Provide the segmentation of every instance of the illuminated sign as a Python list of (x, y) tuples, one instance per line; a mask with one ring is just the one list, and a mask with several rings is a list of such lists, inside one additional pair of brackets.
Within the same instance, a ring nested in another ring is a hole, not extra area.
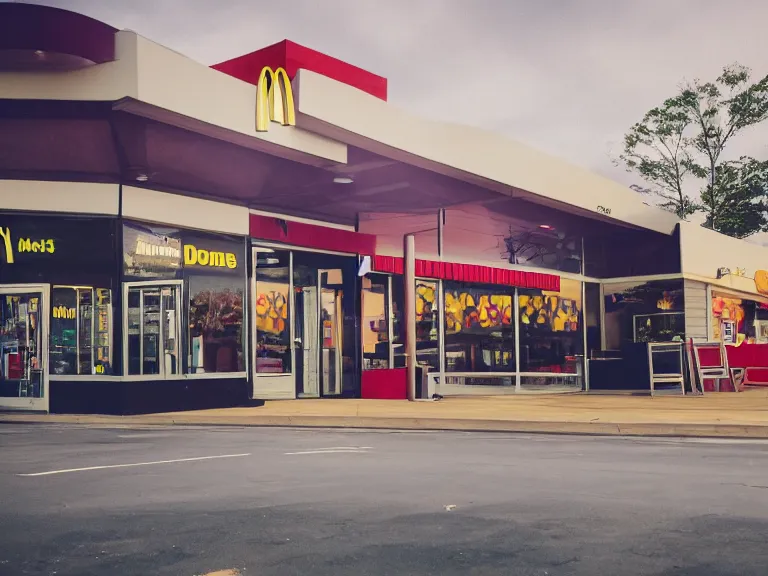
[(195, 266), (193, 265), (233, 269), (237, 268), (237, 259), (235, 254), (230, 252), (216, 251), (211, 251), (203, 249), (199, 249), (195, 246), (187, 243), (184, 247), (184, 262), (185, 266)]
[[(48, 253), (53, 254), (55, 251), (55, 244), (53, 239), (40, 239), (34, 240), (30, 238), (19, 238), (16, 247), (17, 253)], [(0, 227), (0, 239), (5, 255), (5, 262), (8, 264), (13, 264), (15, 260), (11, 229), (7, 227), (4, 228)]]
[(77, 312), (75, 308), (68, 308), (64, 306), (54, 306), (52, 312), (52, 316), (56, 319), (75, 319), (77, 315)]
[(759, 293), (764, 295), (768, 295), (768, 271), (764, 270), (759, 270), (755, 272), (754, 280), (756, 285), (756, 289)]
[(270, 67), (264, 67), (260, 74), (257, 86), (256, 109), (256, 131), (263, 132), (268, 131), (270, 122), (277, 122), (285, 126), (295, 126), (295, 111), (292, 87), (287, 72), (281, 67), (273, 71)]

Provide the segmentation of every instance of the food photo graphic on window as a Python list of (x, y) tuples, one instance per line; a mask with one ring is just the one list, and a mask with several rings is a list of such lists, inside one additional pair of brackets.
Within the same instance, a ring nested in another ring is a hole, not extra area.
[(513, 315), (513, 289), (498, 287), (471, 286), (447, 281), (444, 285), (445, 303), (445, 368), (447, 372), (509, 372), (515, 370), (515, 349)]
[(582, 327), (582, 307), (581, 282), (562, 278), (559, 292), (553, 292), (537, 290), (520, 290), (518, 296), (519, 320), (519, 371), (524, 372), (545, 372), (557, 374), (578, 374), (582, 368), (582, 359), (584, 348), (584, 337)]

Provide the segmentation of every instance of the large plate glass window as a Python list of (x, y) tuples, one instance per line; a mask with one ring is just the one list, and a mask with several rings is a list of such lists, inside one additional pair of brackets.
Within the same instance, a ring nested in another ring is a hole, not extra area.
[[(520, 289), (518, 294), (519, 320), (519, 369), (523, 376), (520, 384), (525, 388), (558, 385), (581, 388), (584, 365), (584, 343), (582, 295), (582, 284), (578, 281), (562, 278), (559, 292), (525, 289)], [(537, 377), (530, 374), (542, 374)]]
[(418, 364), (427, 367), (429, 371), (436, 372), (440, 370), (440, 355), (439, 351), (440, 345), (440, 317), (438, 305), (438, 282), (416, 279), (416, 298), (415, 302), (416, 314), (416, 346), (417, 350), (416, 359)]
[(389, 277), (384, 275), (370, 274), (362, 278), (362, 311), (363, 361), (363, 370), (390, 368), (390, 358), (391, 346), (390, 342)]
[(515, 335), (513, 301), (514, 303), (514, 289), (497, 286), (474, 286), (453, 282), (444, 282), (445, 318), (445, 371), (461, 373), (492, 372), (515, 372)]
[(677, 280), (637, 281), (618, 283), (606, 283), (603, 288), (604, 296), (605, 320), (604, 325), (606, 349), (613, 351), (625, 351), (637, 343), (683, 341), (685, 336), (684, 291), (683, 279)]
[(126, 343), (127, 353), (127, 371), (129, 375), (156, 375), (162, 378), (180, 374), (180, 296), (181, 282), (162, 284), (151, 283), (126, 284), (127, 318)]
[(45, 389), (46, 334), (44, 325), (47, 320), (43, 314), (43, 292), (0, 289), (0, 405), (6, 404), (2, 398), (19, 398), (30, 399), (30, 406), (34, 408), (36, 399), (42, 399), (48, 393)]
[(184, 235), (184, 276), (187, 282), (188, 306), (188, 330), (187, 339), (188, 353), (187, 372), (194, 374), (245, 372), (244, 349), (244, 295), (246, 278), (243, 242), (222, 237)]
[(255, 248), (256, 273), (255, 310), (255, 372), (261, 374), (277, 373), (278, 374), (291, 373), (292, 368), (290, 311), (290, 251), (277, 251), (265, 248)]
[(89, 374), (108, 375), (112, 373), (112, 305), (111, 290), (103, 288), (68, 286), (53, 286), (51, 296), (50, 359), (52, 373), (59, 375), (80, 375)]

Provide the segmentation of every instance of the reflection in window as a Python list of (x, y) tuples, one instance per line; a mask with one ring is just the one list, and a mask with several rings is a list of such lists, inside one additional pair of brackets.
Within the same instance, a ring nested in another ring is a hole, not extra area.
[(580, 236), (568, 233), (548, 225), (532, 226), (527, 223), (520, 223), (516, 222), (509, 225), (509, 234), (504, 237), (503, 242), (507, 261), (512, 264), (536, 267), (575, 273), (582, 273), (582, 240)]
[(256, 336), (255, 340), (256, 354), (255, 372), (260, 373), (291, 373), (290, 310), (290, 253), (286, 251), (275, 251), (264, 248), (254, 248), (255, 258), (256, 289), (255, 314)]
[(683, 280), (638, 281), (621, 283), (608, 283), (604, 284), (605, 328), (606, 350), (620, 350), (633, 343), (681, 341), (685, 338)]
[(509, 289), (498, 287), (485, 287), (469, 286), (458, 283), (446, 282), (444, 286), (445, 312), (445, 372), (511, 372), (515, 370), (514, 352), (515, 348), (513, 316), (513, 302), (514, 296)]
[(389, 341), (388, 276), (371, 274), (363, 277), (362, 304), (363, 369), (389, 369), (389, 358), (390, 348)]
[(64, 375), (85, 374), (111, 374), (111, 327), (111, 289), (84, 287), (54, 286), (52, 292), (50, 348), (49, 353), (52, 373)]
[(406, 366), (406, 350), (405, 346), (406, 340), (406, 327), (404, 311), (404, 285), (403, 276), (392, 276), (392, 321), (393, 327), (392, 340), (394, 368), (402, 368)]
[(520, 372), (533, 372), (581, 375), (584, 345), (582, 322), (582, 299), (581, 282), (562, 278), (560, 292), (553, 292), (537, 290), (519, 290), (518, 304), (519, 308), (520, 352)]
[(241, 277), (213, 276), (200, 276), (189, 276), (189, 338), (190, 354), (189, 369), (190, 373), (241, 372), (245, 370), (243, 351), (243, 286)]
[(428, 365), (431, 371), (439, 371), (440, 367), (439, 356), (439, 319), (437, 299), (438, 295), (438, 283), (433, 281), (417, 280), (416, 285), (416, 299), (415, 303), (416, 313), (416, 346), (417, 350), (416, 357), (417, 363), (421, 365)]

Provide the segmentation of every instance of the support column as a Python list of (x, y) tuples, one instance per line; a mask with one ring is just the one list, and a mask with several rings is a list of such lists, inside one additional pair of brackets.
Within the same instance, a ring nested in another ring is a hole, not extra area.
[(404, 237), (404, 307), (406, 330), (406, 356), (407, 378), (407, 398), (411, 401), (416, 400), (416, 312), (415, 273), (415, 237), (411, 234)]

